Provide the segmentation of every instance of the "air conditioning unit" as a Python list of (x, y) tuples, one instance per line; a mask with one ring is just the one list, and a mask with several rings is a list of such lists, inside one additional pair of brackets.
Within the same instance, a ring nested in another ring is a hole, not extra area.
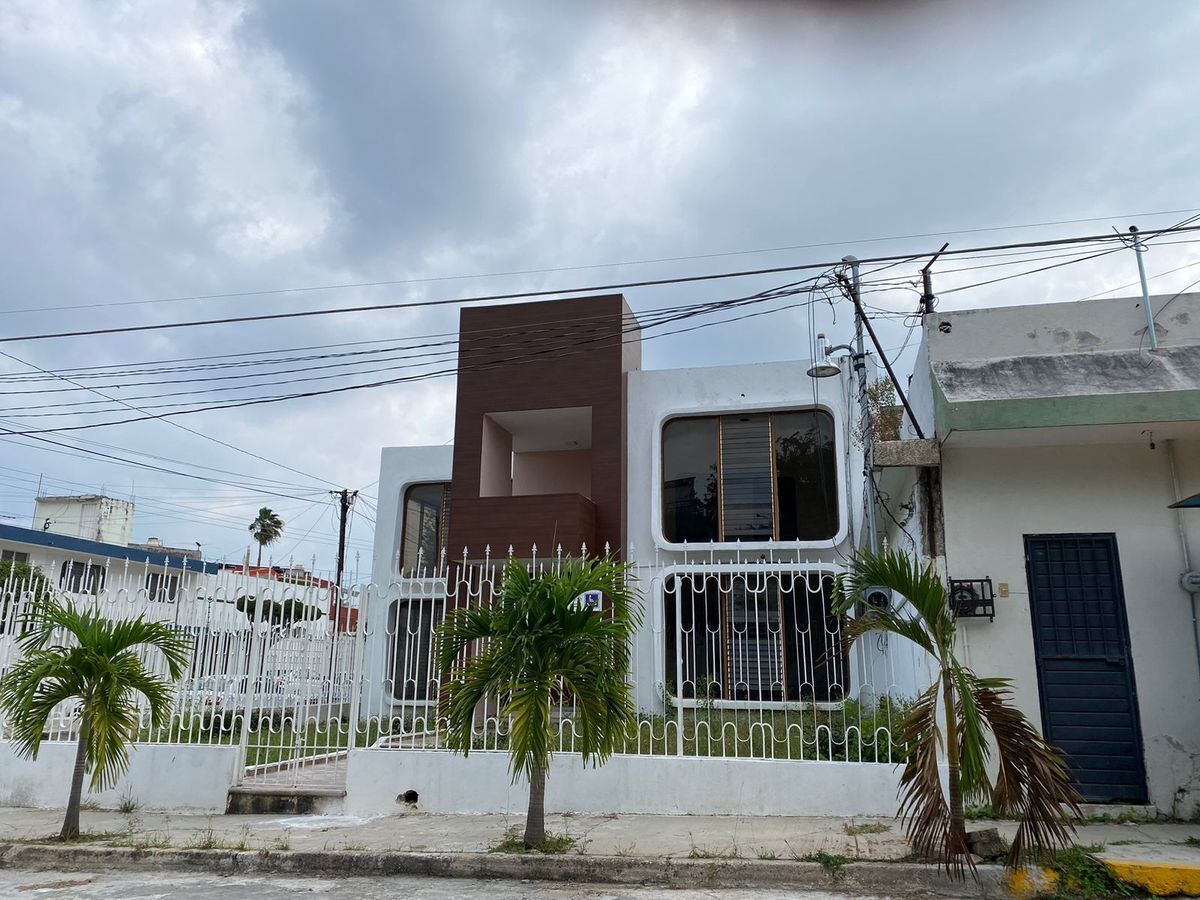
[(952, 613), (957, 618), (978, 618), (987, 617), (990, 621), (994, 621), (995, 610), (993, 586), (990, 578), (982, 579), (949, 579), (949, 601)]

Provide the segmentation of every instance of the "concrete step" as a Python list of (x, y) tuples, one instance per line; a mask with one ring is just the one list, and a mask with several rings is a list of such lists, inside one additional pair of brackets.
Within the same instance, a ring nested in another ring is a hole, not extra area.
[(343, 810), (346, 793), (345, 788), (292, 787), (260, 785), (240, 785), (231, 788), (228, 793), (226, 815), (249, 814), (322, 815), (340, 814)]

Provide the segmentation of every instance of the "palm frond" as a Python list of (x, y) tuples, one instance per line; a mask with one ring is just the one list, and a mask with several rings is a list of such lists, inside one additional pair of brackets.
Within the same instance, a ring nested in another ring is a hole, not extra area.
[(930, 640), (941, 651), (933, 655), (941, 658), (952, 648), (955, 625), (947, 604), (944, 587), (933, 565), (923, 565), (915, 558), (897, 549), (880, 555), (861, 551), (854, 556), (849, 573), (838, 578), (835, 583), (834, 612), (841, 614), (848, 613), (860, 598), (864, 589), (876, 585), (889, 588), (908, 601), (909, 606), (925, 625)]
[(1018, 817), (1020, 824), (1010, 846), (1009, 865), (1018, 865), (1035, 852), (1069, 845), (1074, 830), (1072, 822), (1081, 819), (1080, 797), (1071, 783), (1070, 774), (1058, 751), (1040, 735), (1021, 711), (1010, 703), (1011, 689), (1007, 680), (971, 678), (971, 687), (975, 705), (991, 731), (997, 747), (998, 774), (991, 792), (991, 803), (998, 815)]
[(962, 869), (961, 854), (950, 853), (951, 812), (943, 791), (940, 774), (938, 749), (942, 746), (943, 738), (937, 721), (939, 684), (935, 683), (917, 698), (901, 726), (900, 738), (906, 748), (905, 764), (900, 779), (898, 816), (905, 822), (906, 834), (915, 852), (924, 859), (934, 860), (961, 875)]
[(989, 747), (982, 718), (977, 706), (975, 688), (977, 680), (971, 671), (954, 661), (949, 668), (956, 692), (960, 774), (960, 786), (965, 800), (973, 802), (986, 802), (990, 787), (986, 768), (989, 755)]

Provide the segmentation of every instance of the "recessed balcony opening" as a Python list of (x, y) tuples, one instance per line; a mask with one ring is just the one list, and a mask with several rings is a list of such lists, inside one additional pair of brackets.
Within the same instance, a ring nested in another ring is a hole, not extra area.
[(592, 495), (592, 407), (567, 407), (553, 409), (510, 411), (484, 414), (480, 470), (480, 497), (533, 496), (576, 494), (590, 499)]

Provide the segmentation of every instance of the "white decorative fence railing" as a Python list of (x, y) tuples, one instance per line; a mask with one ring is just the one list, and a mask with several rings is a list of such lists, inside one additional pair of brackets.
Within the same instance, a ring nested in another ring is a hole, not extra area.
[[(339, 592), (326, 582), (291, 583), (226, 571), (217, 574), (183, 573), (169, 595), (143, 566), (106, 570), (103, 579), (50, 589), (113, 618), (144, 615), (186, 631), (194, 640), (193, 663), (177, 686), (171, 722), (153, 729), (146, 715), (140, 740), (149, 743), (227, 744), (242, 748), (247, 777), (285, 782), (302, 777), (309, 784), (339, 777), (336, 761), (349, 749), (406, 750), (444, 748), (437, 704), (443, 681), (433, 656), (434, 632), (450, 608), (489, 603), (507, 561), (463, 558), (398, 574), (392, 582)], [(623, 747), (624, 754), (889, 763), (898, 760), (897, 729), (905, 703), (928, 677), (915, 653), (879, 635), (845, 648), (842, 619), (830, 612), (831, 589), (839, 567), (827, 562), (778, 557), (741, 559), (736, 556), (638, 562), (631, 570), (644, 599), (644, 623), (634, 640), (630, 677), (640, 714)], [(37, 585), (11, 582), (0, 586), (0, 673), (16, 659), (18, 638)], [(509, 730), (493, 697), (478, 709), (473, 743), (478, 751), (506, 750)], [(569, 699), (557, 701), (558, 749), (571, 751), (577, 739)], [(74, 740), (74, 709), (66, 704), (51, 722), (48, 740)], [(545, 573), (562, 563), (558, 555), (526, 564)]]

